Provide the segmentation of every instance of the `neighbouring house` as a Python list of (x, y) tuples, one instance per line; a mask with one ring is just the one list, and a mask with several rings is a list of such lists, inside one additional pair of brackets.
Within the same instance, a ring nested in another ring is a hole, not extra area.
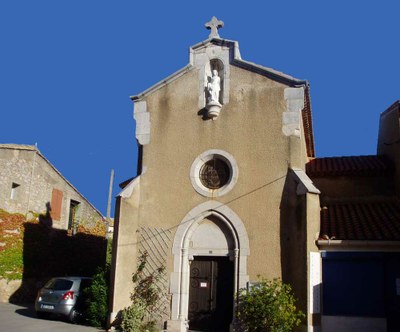
[(110, 321), (114, 321), (120, 311), (129, 305), (132, 288), (132, 274), (136, 271), (139, 254), (147, 251), (149, 264), (148, 271), (165, 266), (165, 275), (158, 284), (162, 297), (153, 316), (159, 323), (159, 329), (173, 332), (189, 330), (231, 332), (235, 322), (236, 295), (238, 290), (258, 281), (258, 274), (268, 279), (279, 278), (291, 285), (306, 317), (299, 331), (398, 331), (400, 283), (400, 206), (398, 201), (400, 184), (400, 153), (399, 102), (382, 114), (377, 156), (315, 158), (311, 108), (308, 82), (241, 59), (238, 42), (221, 38), (217, 30), (224, 24), (215, 17), (206, 25), (211, 31), (208, 39), (191, 47), (188, 65), (145, 91), (132, 97), (139, 150), (138, 175), (124, 182), (117, 198), (113, 246), (111, 310)]
[(113, 238), (114, 226), (114, 218), (109, 218), (107, 221), (107, 238), (113, 239), (111, 238)]
[(320, 200), (320, 229), (317, 244), (322, 256), (322, 331), (400, 331), (400, 202), (399, 198), (400, 180), (400, 124), (399, 120), (400, 105), (399, 100), (381, 114), (378, 141), (377, 155), (318, 158), (312, 160), (306, 165), (307, 172), (316, 187), (321, 191)]
[(46, 222), (51, 222), (53, 228), (69, 230), (73, 233), (80, 223), (90, 227), (103, 219), (102, 214), (49, 162), (35, 146), (12, 144), (0, 144), (0, 208), (12, 213), (19, 213), (26, 215), (28, 219), (38, 215)]

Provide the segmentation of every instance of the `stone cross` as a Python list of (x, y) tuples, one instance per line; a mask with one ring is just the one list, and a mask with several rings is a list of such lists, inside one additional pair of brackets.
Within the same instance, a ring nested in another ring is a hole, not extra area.
[(210, 38), (219, 38), (218, 29), (224, 26), (224, 22), (219, 20), (214, 16), (213, 16), (211, 20), (205, 24), (205, 27), (210, 30), (211, 30), (209, 37)]

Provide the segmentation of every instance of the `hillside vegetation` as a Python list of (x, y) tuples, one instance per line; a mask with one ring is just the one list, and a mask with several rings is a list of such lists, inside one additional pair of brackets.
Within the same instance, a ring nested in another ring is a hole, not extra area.
[(23, 281), (23, 285), (10, 300), (14, 302), (31, 301), (36, 291), (32, 289), (32, 285), (42, 286), (50, 277), (71, 275), (92, 276), (98, 267), (104, 266), (106, 258), (106, 252), (107, 242), (105, 238), (105, 224), (100, 220), (95, 227), (87, 228), (83, 223), (77, 227), (77, 234), (72, 236), (70, 232), (50, 227), (48, 223), (40, 222), (40, 216), (26, 222), (24, 215), (9, 213), (0, 209), (0, 279), (15, 280), (19, 279)]
[(12, 214), (0, 209), (0, 278), (4, 278), (9, 280), (20, 279), (22, 278), (23, 268), (23, 234), (25, 218), (22, 214)]

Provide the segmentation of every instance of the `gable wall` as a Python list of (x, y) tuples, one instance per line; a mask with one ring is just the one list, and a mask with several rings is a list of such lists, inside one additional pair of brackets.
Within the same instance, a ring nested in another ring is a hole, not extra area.
[[(62, 192), (61, 217), (59, 220), (52, 219), (53, 227), (57, 228), (66, 229), (68, 225), (69, 209), (70, 199), (80, 202), (78, 213), (79, 220), (85, 221), (89, 225), (94, 225), (95, 222), (102, 219), (102, 216), (91, 206), (86, 201), (71, 185), (67, 182), (35, 151), (29, 150), (7, 149), (0, 149), (0, 208), (12, 213), (19, 213), (26, 214), (30, 211), (37, 213), (46, 213), (46, 203), (51, 203), (53, 188)], [(16, 198), (11, 200), (11, 188), (13, 183), (19, 183), (18, 194)]]

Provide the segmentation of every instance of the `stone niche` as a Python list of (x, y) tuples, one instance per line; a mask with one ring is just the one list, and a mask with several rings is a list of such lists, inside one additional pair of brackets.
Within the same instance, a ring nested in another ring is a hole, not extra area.
[[(207, 111), (207, 107), (210, 103), (211, 94), (210, 93), (209, 86), (212, 82), (213, 76), (213, 71), (216, 71), (219, 83), (219, 95), (217, 100), (214, 100), (214, 103), (218, 103), (221, 108), (225, 105), (229, 103), (230, 69), (230, 58), (233, 46), (222, 43), (218, 40), (213, 40), (205, 44), (203, 43), (193, 46), (190, 50), (190, 61), (193, 66), (199, 70), (198, 83), (199, 81), (198, 100), (198, 104), (199, 110), (203, 110)], [(205, 112), (206, 117), (208, 118), (208, 112)]]
[(204, 79), (205, 107), (207, 111), (207, 115), (209, 119), (214, 119), (218, 117), (222, 107), (223, 102), (224, 88), (224, 66), (223, 62), (219, 59), (212, 59), (206, 63), (204, 72), (205, 76)]

